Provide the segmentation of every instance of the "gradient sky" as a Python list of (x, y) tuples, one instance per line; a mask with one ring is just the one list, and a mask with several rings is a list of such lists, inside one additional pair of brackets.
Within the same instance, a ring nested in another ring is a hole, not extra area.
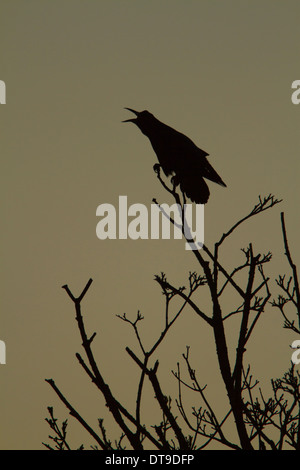
[[(103, 402), (77, 363), (74, 354), (81, 349), (72, 304), (60, 286), (67, 283), (74, 294), (79, 294), (90, 277), (94, 280), (83, 306), (89, 332), (97, 331), (94, 348), (105, 377), (118, 397), (121, 393), (127, 406), (134, 406), (134, 393), (138, 370), (123, 350), (127, 345), (139, 351), (133, 332), (114, 315), (126, 313), (133, 318), (139, 308), (145, 317), (141, 332), (149, 346), (158, 335), (163, 321), (163, 298), (152, 278), (163, 270), (171, 282), (184, 286), (189, 272), (198, 268), (193, 255), (185, 251), (183, 241), (153, 240), (99, 240), (96, 236), (96, 207), (103, 202), (117, 205), (119, 195), (127, 195), (129, 204), (142, 203), (149, 207), (154, 196), (160, 202), (170, 202), (151, 169), (157, 159), (147, 139), (131, 124), (120, 123), (131, 114), (122, 108), (147, 109), (161, 120), (184, 133), (210, 154), (210, 161), (227, 184), (227, 189), (210, 183), (211, 197), (205, 209), (205, 241), (209, 247), (237, 220), (252, 208), (260, 195), (274, 194), (284, 202), (243, 226), (224, 247), (224, 264), (232, 267), (242, 259), (240, 250), (252, 241), (256, 252), (273, 252), (274, 257), (266, 272), (272, 278), (289, 270), (283, 251), (279, 211), (285, 212), (290, 245), (295, 261), (299, 261), (299, 140), (300, 107), (291, 103), (291, 83), (299, 78), (300, 6), (299, 0), (208, 0), (102, 0), (98, 1), (58, 0), (1, 1), (0, 28), (0, 79), (6, 82), (8, 104), (1, 106), (1, 221), (1, 338), (7, 346), (7, 364), (1, 367), (1, 449), (40, 449), (50, 433), (45, 421), (48, 405), (53, 405), (58, 419), (63, 420), (69, 415), (44, 379), (51, 377), (95, 429), (98, 417), (106, 417), (112, 440), (116, 438)], [(158, 351), (166, 394), (176, 391), (176, 383), (171, 373), (187, 344), (191, 345), (195, 364), (221, 414), (224, 409), (212, 337), (188, 309)], [(249, 358), (253, 363), (253, 373), (264, 383), (286, 371), (290, 358), (289, 344), (295, 336), (283, 329), (278, 313), (269, 306), (249, 348)], [(76, 443), (92, 444), (91, 439), (70, 419), (70, 438)], [(152, 393), (144, 415), (159, 417), (151, 402)]]

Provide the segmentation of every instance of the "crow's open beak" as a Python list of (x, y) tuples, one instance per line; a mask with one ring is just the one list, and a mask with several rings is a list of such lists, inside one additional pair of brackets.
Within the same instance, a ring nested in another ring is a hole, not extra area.
[[(137, 117), (140, 113), (130, 108), (125, 108), (127, 107), (123, 108), (126, 109), (132, 112), (133, 112)], [(137, 120), (134, 118), (130, 118), (132, 119), (128, 119), (121, 122), (134, 122)]]

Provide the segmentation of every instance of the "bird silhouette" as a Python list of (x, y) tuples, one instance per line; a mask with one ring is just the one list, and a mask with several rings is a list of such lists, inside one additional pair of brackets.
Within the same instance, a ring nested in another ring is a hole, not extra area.
[(148, 137), (157, 156), (159, 163), (163, 170), (166, 176), (172, 175), (172, 181), (176, 186), (179, 185), (182, 192), (193, 202), (203, 204), (207, 203), (210, 193), (208, 186), (204, 178), (226, 187), (226, 185), (207, 160), (208, 153), (196, 146), (191, 139), (160, 121), (152, 114), (146, 110), (139, 112), (129, 108), (124, 108), (136, 114), (136, 118), (128, 119), (122, 122), (133, 122), (140, 129), (142, 133)]

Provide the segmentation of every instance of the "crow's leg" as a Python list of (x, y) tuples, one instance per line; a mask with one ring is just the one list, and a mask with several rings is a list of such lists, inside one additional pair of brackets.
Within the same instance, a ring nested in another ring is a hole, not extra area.
[(179, 181), (179, 180), (177, 176), (176, 177), (176, 173), (173, 177), (172, 175), (171, 182), (173, 185), (173, 190), (174, 192), (177, 185), (178, 187)]

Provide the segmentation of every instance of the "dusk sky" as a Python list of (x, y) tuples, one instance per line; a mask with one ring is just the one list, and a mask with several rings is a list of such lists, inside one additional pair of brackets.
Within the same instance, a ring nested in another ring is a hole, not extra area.
[[(94, 280), (82, 305), (89, 334), (96, 332), (94, 351), (107, 382), (128, 407), (134, 407), (134, 396), (139, 377), (137, 367), (125, 351), (126, 345), (138, 352), (138, 344), (131, 328), (115, 316), (125, 313), (133, 319), (139, 309), (145, 318), (140, 331), (149, 347), (162, 331), (164, 302), (160, 288), (153, 280), (162, 270), (176, 286), (186, 285), (189, 271), (199, 270), (195, 257), (185, 249), (183, 240), (98, 240), (96, 208), (105, 202), (118, 208), (119, 196), (127, 196), (128, 204), (142, 203), (150, 210), (153, 197), (159, 202), (172, 203), (152, 169), (157, 159), (147, 138), (133, 124), (121, 122), (133, 116), (123, 107), (149, 111), (162, 121), (187, 135), (209, 154), (209, 161), (227, 184), (227, 189), (209, 182), (211, 195), (204, 211), (206, 244), (210, 247), (240, 218), (247, 214), (261, 197), (273, 193), (283, 203), (247, 222), (223, 245), (222, 260), (229, 270), (242, 260), (242, 251), (251, 241), (257, 253), (273, 252), (273, 260), (265, 267), (277, 297), (275, 277), (289, 271), (282, 240), (280, 212), (284, 210), (291, 251), (296, 262), (300, 263), (299, 242), (299, 126), (300, 106), (292, 103), (292, 82), (300, 79), (300, 3), (296, 0), (187, 0), (87, 0), (16, 0), (0, 4), (1, 57), (0, 78), (6, 85), (6, 104), (1, 106), (2, 137), (1, 142), (1, 245), (2, 249), (0, 338), (6, 344), (7, 362), (0, 366), (1, 394), (1, 449), (42, 449), (50, 431), (45, 420), (48, 405), (53, 406), (58, 420), (69, 419), (70, 436), (75, 444), (92, 445), (91, 439), (70, 416), (44, 378), (52, 378), (93, 427), (97, 427), (97, 417), (105, 418), (112, 440), (119, 435), (102, 398), (76, 360), (75, 353), (82, 350), (72, 303), (61, 286), (68, 284), (74, 295), (79, 295), (90, 277)], [(215, 356), (215, 349), (211, 333), (188, 308), (158, 350), (163, 384), (169, 394), (178, 391), (172, 372), (189, 344), (195, 364), (212, 400), (221, 414), (227, 405)], [(271, 378), (279, 376), (288, 368), (291, 354), (290, 343), (296, 336), (282, 328), (283, 321), (276, 309), (268, 306), (247, 351), (255, 375), (268, 389)], [(144, 411), (145, 420), (161, 419), (149, 386)], [(196, 297), (204, 309), (209, 300)]]

